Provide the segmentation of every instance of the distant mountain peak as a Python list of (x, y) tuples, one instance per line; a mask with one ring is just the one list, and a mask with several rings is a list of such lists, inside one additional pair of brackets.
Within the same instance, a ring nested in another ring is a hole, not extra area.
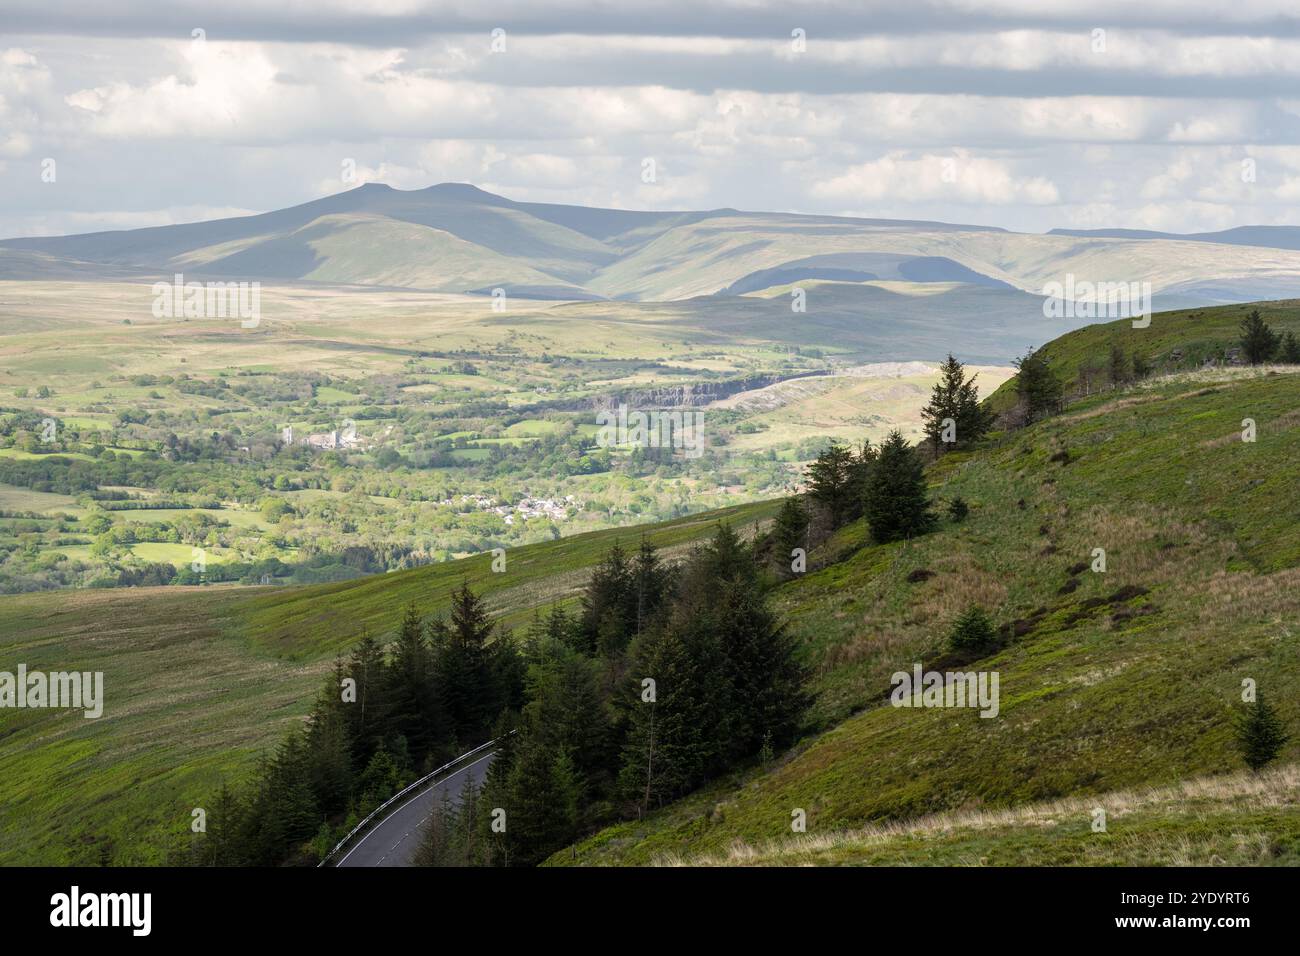
[(507, 204), (512, 202), (504, 197), (494, 194), (468, 183), (452, 182), (444, 182), (427, 187), (422, 192), (448, 198), (474, 202), (483, 202), (495, 204)]

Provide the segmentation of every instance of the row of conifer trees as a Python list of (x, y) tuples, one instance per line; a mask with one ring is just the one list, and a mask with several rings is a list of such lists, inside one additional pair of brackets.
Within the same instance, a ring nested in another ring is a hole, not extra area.
[(481, 784), (446, 802), (431, 822), (419, 860), (430, 865), (533, 865), (598, 825), (646, 813), (745, 761), (770, 756), (795, 740), (808, 702), (797, 646), (766, 604), (767, 582), (754, 548), (723, 523), (708, 544), (697, 548), (679, 564), (665, 564), (646, 541), (633, 555), (615, 546), (595, 569), (575, 614), (557, 606), (535, 619), (523, 643), (527, 672), (524, 705)]
[(504, 740), (481, 788), (473, 786), (435, 815), (421, 858), (435, 864), (530, 865), (562, 847), (586, 829), (659, 806), (743, 761), (775, 752), (793, 742), (808, 702), (796, 646), (766, 604), (769, 581), (752, 546), (721, 524), (711, 540), (675, 564), (665, 563), (647, 541), (631, 555), (616, 544), (594, 569), (573, 612), (560, 605), (538, 614), (521, 641), (494, 625), (478, 596), (465, 584), (453, 594), (448, 618), (426, 619), (409, 606), (396, 637), (386, 648), (367, 636), (334, 668), (303, 727), (291, 731), (241, 788), (223, 787), (205, 813), (206, 830), (190, 849), (191, 862), (206, 865), (313, 864), (346, 829), (416, 777), (495, 736)]

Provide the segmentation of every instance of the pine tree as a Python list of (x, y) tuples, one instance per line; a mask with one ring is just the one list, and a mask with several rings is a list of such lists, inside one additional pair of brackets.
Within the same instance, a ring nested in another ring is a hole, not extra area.
[(723, 702), (726, 707), (727, 751), (733, 759), (753, 756), (765, 741), (782, 747), (792, 742), (810, 701), (803, 688), (808, 673), (799, 660), (798, 643), (768, 609), (757, 586), (729, 588), (719, 596), (719, 603), (705, 622), (719, 644), (728, 689)]
[(616, 542), (593, 571), (582, 597), (582, 614), (580, 620), (583, 650), (593, 657), (602, 646), (622, 649), (631, 638), (635, 629), (635, 591), (632, 580), (632, 570), (625, 551)]
[(996, 632), (993, 623), (985, 611), (977, 605), (972, 605), (958, 617), (948, 635), (947, 642), (949, 649), (955, 651), (970, 651), (990, 647), (996, 642)]
[(426, 636), (425, 624), (413, 602), (406, 609), (397, 637), (390, 649), (391, 656), (386, 670), (390, 731), (404, 736), (417, 759), (424, 759), (448, 734), (445, 718), (441, 711), (441, 703), (434, 693), (432, 654)]
[(579, 789), (584, 796), (593, 789), (604, 784), (611, 768), (612, 757), (608, 718), (600, 693), (597, 663), (566, 646), (553, 643), (542, 660), (530, 669), (528, 681), (528, 704), (524, 707), (523, 720), (529, 739), (539, 740), (556, 750), (570, 755)]
[(549, 745), (542, 738), (526, 737), (519, 742), (518, 752), (506, 782), (506, 799), (502, 807), (506, 814), (506, 835), (511, 865), (524, 866), (535, 865), (572, 840), (576, 831), (578, 791), (572, 762), (565, 752)]
[(925, 433), (935, 455), (960, 447), (968, 446), (984, 437), (992, 423), (992, 417), (980, 406), (975, 377), (965, 378), (965, 366), (950, 354), (940, 369), (941, 378), (932, 388), (930, 401), (921, 411)]
[(1289, 738), (1275, 708), (1267, 703), (1261, 691), (1253, 704), (1245, 705), (1244, 711), (1239, 714), (1236, 732), (1238, 748), (1249, 768), (1257, 772), (1276, 758)]
[(244, 837), (249, 853), (249, 863), (258, 866), (280, 865), (291, 852), (314, 835), (322, 818), (309, 785), (310, 773), (306, 742), (303, 733), (295, 731), (288, 733), (271, 759), (263, 763), (258, 774), (258, 790), (246, 818), (250, 831)]
[[(638, 642), (629, 687), (628, 733), (623, 748), (619, 781), (622, 792), (641, 814), (693, 788), (716, 763), (717, 748), (726, 734), (720, 733), (718, 701), (723, 691), (720, 675), (720, 655), (706, 625), (696, 620), (694, 624), (677, 622), (643, 636)], [(654, 680), (655, 700), (645, 701), (642, 680), (648, 678)]]
[[(355, 684), (355, 699), (343, 705), (343, 712), (347, 725), (349, 738), (353, 743), (353, 756), (357, 766), (365, 766), (386, 733), (389, 709), (383, 650), (367, 632), (355, 647), (347, 665), (347, 675)], [(343, 688), (339, 687), (334, 691), (341, 701)]]
[(1062, 385), (1051, 370), (1047, 361), (1039, 352), (1031, 351), (1014, 362), (1018, 370), (1015, 382), (1015, 387), (1024, 411), (1026, 424), (1059, 411), (1063, 393)]
[(794, 576), (791, 567), (793, 560), (792, 552), (796, 549), (808, 550), (808, 537), (809, 519), (802, 501), (797, 495), (786, 498), (775, 520), (771, 535), (773, 545), (772, 560), (778, 575), (784, 579)]
[(668, 571), (659, 560), (656, 548), (642, 535), (640, 546), (631, 566), (630, 582), (634, 590), (635, 602), (635, 614), (633, 636), (638, 635), (656, 618), (665, 603), (671, 583)]
[(307, 731), (310, 783), (315, 800), (322, 813), (329, 815), (341, 814), (346, 810), (353, 786), (351, 743), (343, 711), (333, 703), (338, 699), (332, 686), (328, 685), (314, 711)]
[(357, 788), (363, 808), (368, 812), (381, 804), (399, 790), (400, 777), (397, 763), (387, 749), (381, 747), (377, 750), (357, 782)]
[(490, 678), (491, 696), (486, 708), (489, 720), (495, 721), (500, 713), (520, 710), (524, 703), (524, 691), (527, 666), (525, 659), (518, 649), (508, 630), (499, 630), (495, 640), (488, 648), (488, 669)]
[(1264, 322), (1258, 309), (1251, 311), (1241, 323), (1242, 334), (1240, 341), (1243, 355), (1252, 366), (1271, 360), (1279, 347), (1278, 337), (1271, 327)]
[(1282, 337), (1278, 351), (1278, 361), (1284, 364), (1300, 364), (1300, 341), (1292, 330), (1288, 330)]
[(1151, 373), (1152, 369), (1151, 364), (1142, 356), (1135, 352), (1132, 357), (1132, 367), (1133, 379), (1140, 381), (1146, 379)]
[(966, 519), (969, 513), (969, 506), (962, 497), (956, 496), (951, 501), (948, 508), (948, 514), (950, 519), (955, 523), (961, 523)]
[(235, 866), (246, 865), (241, 838), (244, 827), (244, 808), (238, 796), (223, 783), (215, 802), (207, 816), (205, 838), (200, 844), (200, 855), (197, 861), (200, 865), (221, 866)]
[(750, 585), (757, 581), (758, 569), (754, 561), (752, 549), (743, 541), (728, 521), (720, 521), (716, 523), (714, 536), (707, 545), (692, 555), (688, 575), (693, 574), (696, 579), (693, 591), (698, 594), (704, 589), (739, 583)]
[(878, 454), (876, 449), (871, 446), (869, 440), (864, 439), (860, 444), (857, 454), (852, 457), (849, 463), (848, 503), (845, 509), (844, 517), (845, 521), (853, 521), (862, 517), (865, 492), (870, 475)]
[(908, 445), (899, 431), (894, 430), (883, 443), (867, 489), (865, 511), (873, 541), (886, 542), (923, 534), (932, 528), (935, 518), (930, 511), (923, 465), (920, 456), (915, 449)]
[(459, 746), (482, 741), (500, 709), (497, 682), (492, 672), (491, 657), (488, 642), (493, 630), (493, 625), (479, 597), (465, 583), (452, 594), (450, 619), (445, 625), (436, 622), (431, 628), (436, 686), (442, 699), (454, 738)]
[(826, 513), (832, 530), (839, 528), (848, 519), (853, 497), (853, 454), (847, 447), (833, 440), (807, 468), (807, 497), (822, 507)]

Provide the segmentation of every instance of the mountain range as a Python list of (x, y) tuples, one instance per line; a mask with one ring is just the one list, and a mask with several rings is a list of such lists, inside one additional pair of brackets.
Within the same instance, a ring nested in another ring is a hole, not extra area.
[(875, 284), (896, 290), (939, 283), (996, 290), (1018, 301), (1069, 275), (1088, 282), (1149, 281), (1160, 308), (1179, 308), (1300, 295), (1300, 226), (1255, 226), (1186, 235), (1134, 230), (1055, 230), (1046, 234), (1019, 233), (988, 226), (719, 209), (704, 211), (636, 211), (514, 201), (466, 184), (446, 183), (412, 191), (371, 183), (307, 203), (259, 215), (130, 230), (0, 241), (0, 279), (143, 279), (182, 274), (252, 280), (486, 294), (497, 287), (524, 299), (670, 301), (705, 296), (755, 294), (800, 282)]

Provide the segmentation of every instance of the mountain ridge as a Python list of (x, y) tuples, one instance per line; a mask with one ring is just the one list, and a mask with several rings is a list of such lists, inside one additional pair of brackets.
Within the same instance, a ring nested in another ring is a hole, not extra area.
[(1165, 309), (1300, 295), (1300, 227), (1253, 226), (1184, 236), (1138, 230), (1057, 230), (1037, 235), (972, 224), (736, 210), (634, 210), (516, 201), (468, 183), (446, 182), (408, 191), (373, 182), (286, 208), (246, 216), (128, 230), (0, 240), (0, 277), (19, 280), (37, 275), (104, 280), (163, 278), (182, 271), (194, 276), (402, 288), (431, 292), (483, 294), (497, 288), (520, 298), (676, 301), (710, 295), (750, 295), (774, 286), (830, 278), (854, 282), (901, 281), (919, 285), (952, 281), (1041, 295), (1046, 285), (1071, 274), (1092, 282), (1146, 281)]

